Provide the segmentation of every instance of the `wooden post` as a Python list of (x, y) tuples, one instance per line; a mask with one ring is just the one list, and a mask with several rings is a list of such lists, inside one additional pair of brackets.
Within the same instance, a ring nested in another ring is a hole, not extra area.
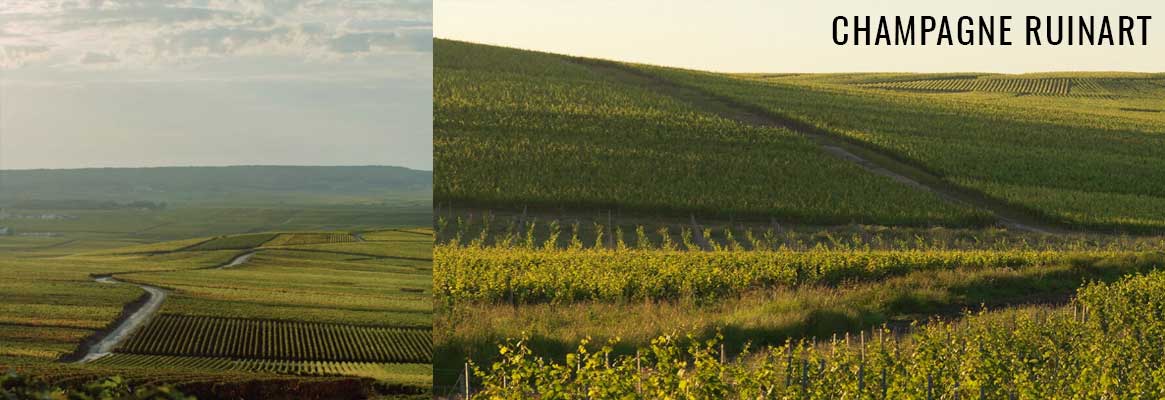
[(807, 397), (808, 373), (808, 363), (806, 358), (802, 358), (802, 377), (801, 381), (802, 395)]
[(885, 400), (887, 396), (887, 372), (884, 366), (881, 373), (881, 399)]
[(465, 397), (467, 400), (470, 396), (470, 377), (469, 373), (468, 362), (464, 363), (465, 385)]
[(858, 376), (857, 395), (860, 399), (863, 392), (864, 386), (864, 363), (860, 363), (859, 366)]
[(615, 248), (614, 234), (615, 230), (613, 223), (612, 214), (610, 210), (608, 210), (607, 226), (607, 247), (611, 249)]
[(641, 381), (642, 383), (642, 370), (640, 360), (640, 350), (637, 350), (636, 359), (636, 388), (637, 394), (642, 394)]

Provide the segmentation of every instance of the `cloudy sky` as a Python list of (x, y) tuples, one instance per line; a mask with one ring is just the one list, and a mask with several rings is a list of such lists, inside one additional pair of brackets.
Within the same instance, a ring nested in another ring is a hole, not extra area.
[(395, 165), (431, 170), (432, 2), (426, 0), (4, 0), (0, 1), (0, 169), (197, 165)]
[[(586, 56), (710, 70), (736, 72), (970, 71), (995, 72), (1021, 72), (1059, 70), (1090, 70), (1165, 71), (1165, 0), (987, 0), (963, 1), (903, 0), (842, 0), (820, 1), (769, 0), (641, 0), (631, 1), (609, 0), (573, 1), (567, 0), (440, 0), (435, 4), (436, 36), (446, 38)], [(1023, 16), (1153, 16), (1149, 24), (1149, 47), (992, 47), (988, 46), (871, 47), (837, 46), (832, 42), (832, 21), (838, 15), (855, 16), (996, 16), (1009, 15), (1015, 17), (1009, 38), (1022, 39)]]

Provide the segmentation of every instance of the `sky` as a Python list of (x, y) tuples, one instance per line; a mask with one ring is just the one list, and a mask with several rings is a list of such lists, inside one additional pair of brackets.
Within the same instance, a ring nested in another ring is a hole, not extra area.
[(248, 165), (393, 165), (432, 170), (432, 0), (0, 0), (0, 169)]
[[(434, 5), (435, 37), (600, 58), (724, 72), (996, 72), (1077, 71), (1081, 70), (1165, 72), (1165, 0), (1120, 1), (1066, 0), (985, 0), (954, 2), (923, 0), (890, 1), (880, 0), (800, 1), (782, 0), (712, 1), (702, 0), (590, 1), (550, 0), (438, 0)], [(1021, 21), (1013, 21), (1011, 36), (1022, 37), (1023, 16), (1095, 16), (1144, 15), (1154, 17), (1148, 24), (1148, 46), (1124, 47), (933, 47), (859, 47), (834, 45), (832, 37), (833, 18), (841, 15), (852, 16), (992, 16), (1010, 15)]]

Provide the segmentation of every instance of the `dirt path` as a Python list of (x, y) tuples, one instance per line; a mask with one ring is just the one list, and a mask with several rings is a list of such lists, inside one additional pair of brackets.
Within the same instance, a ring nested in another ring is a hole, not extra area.
[(615, 74), (647, 84), (668, 95), (724, 117), (748, 124), (784, 128), (800, 133), (815, 143), (827, 154), (855, 164), (872, 173), (887, 177), (902, 184), (931, 193), (948, 202), (989, 211), (998, 219), (999, 224), (1012, 229), (1044, 234), (1066, 233), (1067, 230), (1047, 224), (988, 196), (957, 187), (932, 174), (897, 160), (891, 156), (858, 144), (852, 143), (822, 129), (796, 120), (774, 116), (770, 112), (695, 88), (683, 85), (637, 70), (632, 67), (606, 61), (578, 59), (578, 63), (600, 71)]
[[(128, 284), (137, 286), (147, 292), (147, 296), (145, 301), (130, 306), (127, 315), (123, 316), (117, 326), (87, 348), (84, 353), (77, 362), (83, 363), (95, 360), (108, 355), (121, 343), (159, 311), (162, 304), (168, 295), (167, 291), (161, 288), (149, 285), (126, 282), (109, 276), (94, 277), (95, 282), (106, 284)], [(221, 269), (239, 266), (249, 261), (257, 252), (252, 251), (235, 257), (231, 261), (216, 268)]]
[(235, 257), (231, 261), (216, 268), (217, 269), (223, 269), (235, 267), (244, 264), (250, 260), (258, 251), (251, 251)]
[(107, 284), (130, 284), (141, 288), (146, 291), (148, 297), (146, 301), (136, 306), (116, 327), (95, 343), (88, 347), (85, 353), (78, 362), (83, 363), (95, 360), (110, 354), (114, 348), (140, 327), (159, 310), (162, 303), (167, 296), (167, 292), (160, 288), (148, 285), (128, 283), (107, 276), (94, 278), (96, 282)]

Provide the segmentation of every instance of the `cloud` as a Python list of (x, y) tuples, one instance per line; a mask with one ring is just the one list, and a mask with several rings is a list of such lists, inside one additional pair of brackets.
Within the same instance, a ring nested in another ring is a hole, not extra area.
[(375, 55), (431, 52), (432, 0), (52, 0), (3, 0), (6, 4), (0, 10), (0, 65), (11, 67), (41, 64), (58, 68), (87, 68), (115, 64), (119, 68), (150, 68), (169, 65), (183, 65), (228, 57), (302, 57), (305, 62), (333, 63)]
[(88, 52), (81, 58), (80, 63), (85, 64), (100, 64), (115, 63), (119, 61), (117, 57), (109, 54), (105, 54), (90, 52)]
[(45, 45), (6, 45), (0, 46), (0, 68), (11, 68), (20, 67), (30, 62), (33, 62), (46, 57), (51, 49)]

